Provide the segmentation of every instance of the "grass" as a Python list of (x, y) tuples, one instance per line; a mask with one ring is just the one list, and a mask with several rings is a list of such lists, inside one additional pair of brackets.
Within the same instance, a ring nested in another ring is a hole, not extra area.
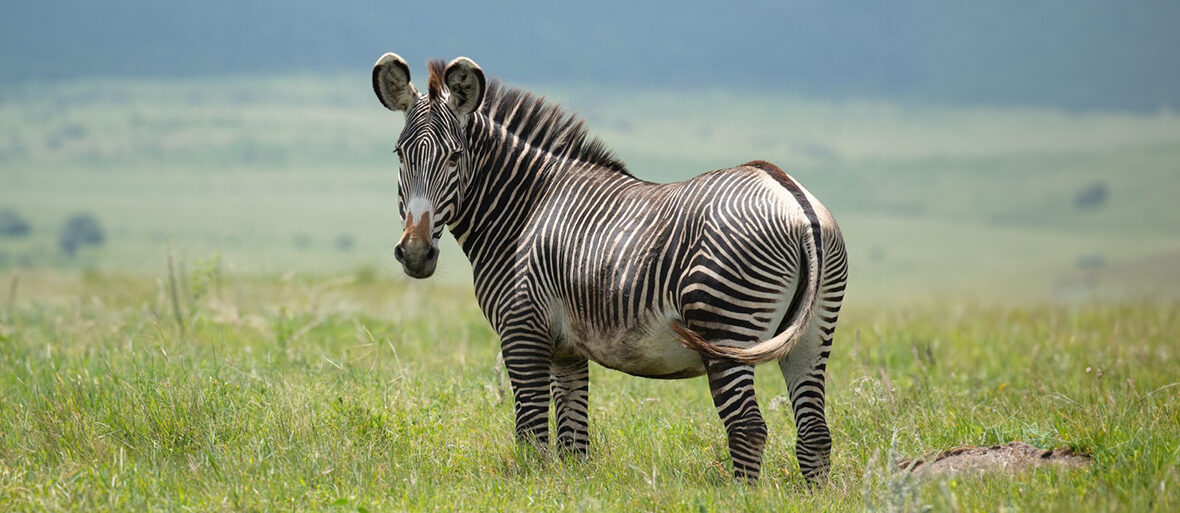
[[(737, 509), (939, 511), (1048, 510), (1171, 511), (1180, 506), (1180, 387), (1174, 383), (1180, 322), (1175, 303), (1009, 307), (944, 302), (941, 306), (885, 307), (853, 301), (844, 317), (830, 367), (830, 410), (835, 447), (831, 482), (812, 490), (801, 480), (793, 454), (793, 425), (780, 398), (786, 390), (773, 365), (759, 368), (756, 385), (771, 432), (762, 484), (752, 489), (730, 483), (723, 431), (710, 404), (704, 380), (652, 381), (592, 367), (592, 459), (568, 463), (513, 443), (510, 393), (496, 359), (497, 343), (466, 289), (434, 284), (360, 283), (344, 278), (226, 279), (220, 289), (194, 272), (178, 301), (185, 329), (176, 321), (168, 280), (96, 275), (74, 279), (52, 274), (27, 275), (15, 301), (0, 312), (0, 508), (6, 511), (65, 510), (303, 510), (380, 511), (392, 509), (697, 510), (723, 511)], [(991, 444), (1020, 439), (1042, 447), (1068, 446), (1094, 455), (1092, 469), (1041, 469), (1018, 475), (963, 476), (914, 481), (892, 471), (891, 456), (914, 456), (963, 444)]]

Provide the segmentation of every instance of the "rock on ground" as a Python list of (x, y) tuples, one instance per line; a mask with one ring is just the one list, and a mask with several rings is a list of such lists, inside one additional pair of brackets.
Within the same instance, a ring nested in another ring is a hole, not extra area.
[(1073, 467), (1081, 467), (1090, 464), (1090, 456), (1067, 448), (1049, 449), (1041, 449), (1022, 442), (1010, 442), (1006, 444), (983, 447), (970, 446), (957, 448), (919, 458), (897, 460), (898, 465), (901, 470), (917, 474), (954, 474), (964, 472), (1002, 471), (1017, 472), (1044, 465), (1061, 465)]

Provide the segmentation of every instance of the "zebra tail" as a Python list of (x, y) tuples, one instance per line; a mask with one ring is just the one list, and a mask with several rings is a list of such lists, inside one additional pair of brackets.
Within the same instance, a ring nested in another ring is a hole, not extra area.
[(670, 327), (679, 335), (683, 345), (708, 357), (732, 360), (751, 365), (778, 359), (790, 352), (808, 331), (819, 294), (820, 280), (820, 267), (819, 252), (820, 236), (816, 225), (815, 231), (804, 246), (804, 257), (799, 260), (808, 267), (806, 274), (807, 282), (799, 285), (805, 289), (801, 304), (796, 308), (794, 317), (783, 331), (771, 338), (746, 348), (723, 346), (710, 343), (681, 322), (675, 320)]

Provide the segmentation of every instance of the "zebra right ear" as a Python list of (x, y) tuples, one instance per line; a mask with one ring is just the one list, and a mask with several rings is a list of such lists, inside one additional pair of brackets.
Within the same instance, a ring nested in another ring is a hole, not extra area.
[(417, 99), (418, 94), (410, 80), (410, 74), (408, 65), (404, 59), (393, 53), (386, 53), (378, 59), (373, 68), (372, 77), (373, 88), (380, 102), (387, 108), (393, 111), (407, 112)]

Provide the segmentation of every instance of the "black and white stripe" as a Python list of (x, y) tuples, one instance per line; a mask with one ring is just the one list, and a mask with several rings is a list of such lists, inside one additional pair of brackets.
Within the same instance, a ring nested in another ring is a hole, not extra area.
[(725, 426), (736, 478), (757, 480), (767, 433), (753, 391), (753, 365), (777, 359), (788, 386), (798, 432), (797, 457), (807, 479), (822, 479), (830, 465), (831, 436), (824, 416), (824, 375), (847, 276), (847, 259), (839, 229), (829, 213), (808, 191), (774, 165), (761, 161), (710, 172), (681, 183), (659, 184), (637, 179), (583, 128), (582, 121), (551, 102), (483, 78), (482, 72), (470, 59), (430, 63), (430, 89), (426, 95), (414, 91), (403, 60), (387, 54), (374, 69), (375, 90), (385, 106), (406, 112), (406, 124), (398, 143), (402, 164), (399, 186), (401, 211), (428, 212), (434, 239), (448, 226), (472, 264), (477, 301), (499, 336), (514, 395), (517, 437), (548, 446), (550, 401), (556, 404), (557, 445), (564, 453), (588, 454), (588, 360), (639, 376), (677, 379), (707, 374), (716, 409)]

